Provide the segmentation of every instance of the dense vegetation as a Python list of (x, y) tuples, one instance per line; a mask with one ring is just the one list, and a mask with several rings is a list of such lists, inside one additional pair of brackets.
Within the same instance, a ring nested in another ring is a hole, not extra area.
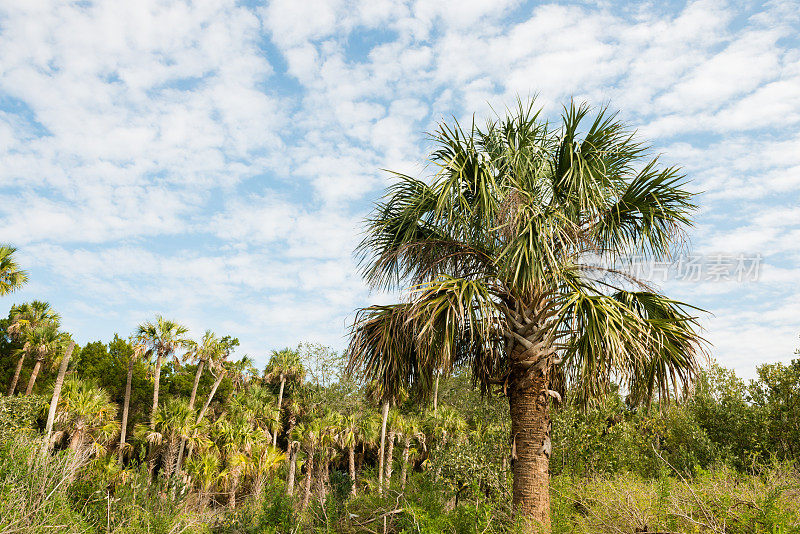
[[(40, 438), (53, 377), (46, 371), (30, 395), (2, 397), (0, 408), (0, 532), (50, 532), (55, 526), (66, 532), (299, 532), (382, 532), (385, 517), (387, 532), (500, 532), (513, 530), (508, 497), (511, 488), (510, 449), (504, 397), (483, 398), (472, 389), (467, 373), (441, 378), (436, 412), (429, 400), (410, 395), (390, 411), (385, 493), (377, 495), (377, 470), (381, 420), (379, 406), (370, 387), (359, 386), (342, 373), (343, 358), (324, 347), (303, 345), (296, 350), (277, 351), (264, 373), (233, 359), (201, 423), (184, 423), (197, 365), (166, 364), (161, 371), (162, 398), (155, 431), (160, 443), (147, 430), (153, 380), (144, 361), (134, 366), (133, 381), (142, 390), (131, 396), (131, 428), (137, 427), (120, 465), (118, 457), (119, 424), (109, 432), (105, 413), (121, 414), (131, 345), (117, 336), (108, 343), (94, 342), (75, 350), (65, 383), (53, 453), (42, 455)], [(693, 393), (677, 402), (654, 403), (649, 411), (629, 406), (621, 394), (609, 393), (588, 409), (568, 403), (554, 408), (552, 488), (553, 532), (800, 532), (800, 477), (797, 468), (800, 433), (800, 359), (789, 365), (775, 364), (760, 366), (757, 379), (745, 384), (730, 371), (714, 365), (704, 371)], [(169, 470), (182, 438), (189, 442), (183, 475)], [(289, 363), (282, 411), (275, 416), (281, 382), (276, 363)], [(204, 400), (214, 386), (212, 373), (203, 373), (196, 397)], [(8, 338), (2, 354), (4, 370), (13, 365)], [(84, 433), (79, 447), (70, 447), (79, 431)], [(23, 367), (23, 380), (32, 372), (33, 362)], [(352, 483), (350, 465), (351, 450), (356, 482)], [(294, 492), (286, 490), (294, 471)]]

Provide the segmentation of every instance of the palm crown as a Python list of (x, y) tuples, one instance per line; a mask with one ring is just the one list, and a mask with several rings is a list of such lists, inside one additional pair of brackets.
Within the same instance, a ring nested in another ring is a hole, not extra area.
[(517, 372), (555, 363), (585, 399), (591, 398), (614, 379), (638, 386), (646, 374), (665, 396), (670, 380), (687, 380), (697, 368), (695, 359), (699, 346), (693, 307), (666, 298), (618, 267), (634, 254), (663, 261), (694, 209), (691, 194), (684, 190), (684, 178), (676, 168), (659, 166), (657, 158), (646, 160), (646, 150), (620, 122), (603, 110), (587, 125), (588, 107), (566, 107), (559, 129), (539, 119), (539, 113), (521, 105), (518, 114), (469, 131), (442, 125), (434, 137), (437, 148), (431, 158), (438, 171), (429, 182), (401, 174), (373, 213), (359, 250), (367, 280), (377, 287), (393, 289), (411, 287), (406, 303), (369, 307), (359, 312), (350, 349), (355, 363), (390, 384), (414, 383), (429, 388), (436, 368), (448, 369), (463, 363), (471, 366), (475, 380), (487, 390), (493, 383), (507, 386)]

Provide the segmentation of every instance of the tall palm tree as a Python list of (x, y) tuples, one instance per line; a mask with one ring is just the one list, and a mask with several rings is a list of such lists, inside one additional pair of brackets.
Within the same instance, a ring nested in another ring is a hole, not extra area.
[(17, 249), (8, 245), (0, 245), (0, 296), (6, 295), (22, 287), (28, 280), (28, 274), (18, 266), (13, 256)]
[[(648, 381), (667, 397), (670, 383), (691, 381), (697, 370), (696, 354), (703, 349), (694, 308), (666, 297), (623, 270), (633, 255), (660, 261), (669, 256), (696, 207), (678, 168), (662, 166), (606, 108), (593, 115), (589, 106), (569, 104), (556, 124), (540, 118), (540, 112), (520, 102), (518, 110), (465, 131), (457, 124), (441, 124), (433, 137), (436, 147), (431, 155), (436, 173), (426, 181), (400, 174), (368, 220), (366, 235), (359, 248), (366, 279), (375, 287), (395, 290), (411, 287), (403, 304), (367, 308), (358, 315), (354, 336), (357, 341), (373, 328), (373, 321), (398, 323), (393, 342), (406, 350), (378, 354), (365, 343), (351, 343), (351, 359), (370, 377), (381, 377), (388, 366), (400, 371), (397, 383), (409, 382), (429, 391), (437, 369), (447, 372), (457, 365), (467, 366), (484, 392), (496, 386), (509, 396), (514, 459), (513, 509), (530, 523), (538, 522), (549, 530), (550, 399), (556, 382), (575, 386), (580, 401), (588, 402), (615, 381), (628, 385)], [(384, 362), (391, 355), (404, 359), (400, 365)]]
[[(24, 343), (23, 338), (27, 332), (30, 332), (40, 325), (47, 323), (53, 323), (57, 325), (60, 323), (60, 317), (50, 306), (47, 302), (39, 301), (32, 301), (32, 302), (12, 307), (9, 314), (10, 323), (7, 329), (9, 336), (16, 341)], [(24, 347), (19, 353), (18, 362), (6, 395), (10, 396), (14, 394), (18, 382), (25, 358), (31, 352)], [(32, 345), (27, 347), (32, 350)]]
[(65, 333), (59, 331), (57, 324), (50, 322), (40, 324), (31, 330), (26, 330), (24, 337), (24, 346), (20, 351), (32, 354), (35, 359), (35, 364), (28, 381), (25, 394), (27, 395), (31, 394), (36, 381), (42, 366), (48, 359), (53, 360), (57, 353), (63, 349), (69, 341), (69, 336)]
[(188, 328), (172, 320), (167, 319), (159, 315), (154, 321), (150, 321), (140, 324), (136, 335), (156, 356), (154, 368), (154, 390), (150, 421), (151, 430), (155, 429), (155, 419), (158, 407), (161, 368), (165, 358), (175, 355), (177, 349), (188, 346), (190, 341), (186, 336), (188, 332)]
[[(289, 348), (285, 348), (279, 351), (272, 351), (270, 360), (264, 370), (264, 379), (268, 382), (274, 383), (275, 382), (279, 383), (278, 407), (279, 411), (282, 407), (285, 385), (287, 381), (295, 381), (301, 383), (305, 376), (305, 371), (297, 351)], [(277, 446), (277, 432), (273, 436), (273, 447)]]
[(146, 344), (142, 339), (132, 335), (130, 339), (131, 351), (128, 363), (125, 393), (123, 403), (123, 408), (119, 443), (118, 450), (118, 462), (122, 463), (126, 447), (127, 431), (130, 401), (132, 390), (132, 382), (134, 367), (136, 362), (144, 358), (149, 359), (150, 355)]

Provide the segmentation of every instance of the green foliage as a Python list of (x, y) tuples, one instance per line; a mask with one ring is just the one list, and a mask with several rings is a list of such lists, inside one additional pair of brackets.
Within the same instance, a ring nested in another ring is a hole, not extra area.
[(19, 397), (0, 397), (0, 441), (4, 441), (10, 439), (16, 435), (20, 435), (31, 432), (38, 428), (43, 406), (49, 401), (44, 396), (34, 395)]

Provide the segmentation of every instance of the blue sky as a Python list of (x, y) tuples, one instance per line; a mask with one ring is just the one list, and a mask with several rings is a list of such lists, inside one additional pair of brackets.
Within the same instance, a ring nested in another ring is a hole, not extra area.
[(352, 254), (363, 217), (391, 178), (379, 169), (425, 173), (426, 135), (440, 118), (481, 119), (529, 94), (554, 118), (570, 96), (597, 105), (610, 103), (668, 162), (683, 165), (702, 206), (688, 240), (692, 254), (761, 254), (758, 281), (670, 280), (663, 290), (713, 312), (703, 319), (715, 358), (749, 377), (760, 362), (789, 360), (800, 341), (800, 21), (796, 2), (649, 2), (618, 8), (613, 2), (527, 3), (512, 1), (278, 1), (269, 3), (211, 0), (192, 2), (63, 2), (30, 0), (0, 2), (0, 240), (15, 244), (32, 280), (24, 290), (0, 300), (1, 307), (36, 298), (50, 300), (79, 343), (128, 333), (158, 312), (185, 322), (198, 337), (206, 328), (239, 337), (244, 351), (263, 364), (268, 350), (308, 340), (342, 348), (354, 308), (393, 297), (368, 292), (358, 275)]

